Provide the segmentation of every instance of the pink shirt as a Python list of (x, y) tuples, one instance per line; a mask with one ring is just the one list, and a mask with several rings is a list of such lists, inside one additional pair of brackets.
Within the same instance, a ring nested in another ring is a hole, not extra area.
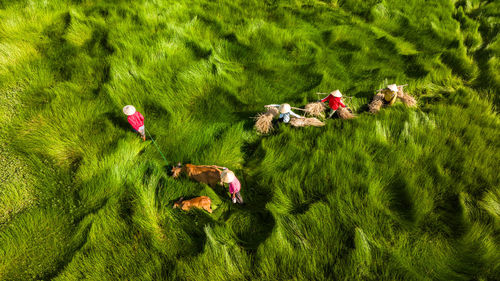
[(240, 191), (241, 185), (238, 179), (235, 176), (235, 180), (234, 178), (233, 182), (229, 183), (229, 192), (232, 194), (236, 193)]
[(136, 130), (137, 130), (144, 125), (144, 118), (141, 113), (140, 114), (138, 111), (133, 114), (133, 115), (128, 116), (127, 119), (131, 126)]

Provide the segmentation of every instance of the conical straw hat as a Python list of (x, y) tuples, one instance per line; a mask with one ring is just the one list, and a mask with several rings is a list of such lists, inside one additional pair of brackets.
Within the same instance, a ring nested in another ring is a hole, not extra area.
[(227, 170), (222, 171), (221, 176), (222, 181), (225, 183), (230, 183), (234, 181), (235, 177), (234, 173), (232, 171), (225, 169)]
[(279, 107), (279, 112), (283, 114), (286, 113), (290, 112), (291, 110), (291, 106), (289, 104), (285, 103), (283, 105), (282, 103)]
[(342, 97), (342, 96), (341, 92), (337, 89), (338, 90), (333, 91), (331, 94), (335, 97)]
[(394, 92), (397, 92), (398, 90), (397, 85), (395, 84), (391, 84), (387, 86), (387, 88)]
[(136, 111), (135, 107), (131, 105), (125, 105), (127, 106), (123, 107), (123, 111), (125, 115), (133, 115)]

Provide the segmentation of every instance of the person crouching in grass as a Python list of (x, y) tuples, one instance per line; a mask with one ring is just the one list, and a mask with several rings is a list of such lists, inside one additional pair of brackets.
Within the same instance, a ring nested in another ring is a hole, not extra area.
[(321, 102), (323, 103), (328, 101), (328, 106), (329, 106), (331, 110), (329, 115), (328, 118), (332, 118), (332, 117), (337, 111), (338, 107), (346, 108), (346, 106), (342, 101), (342, 96), (341, 92), (337, 89), (329, 94), (328, 96), (323, 99), (317, 101), (317, 102)]
[(144, 118), (142, 114), (140, 112), (136, 111), (135, 107), (131, 105), (126, 105), (123, 109), (124, 114), (127, 115), (127, 119), (130, 124), (135, 132), (138, 132), (141, 136), (142, 140), (144, 141), (146, 140), (144, 122)]
[(264, 106), (267, 108), (271, 107), (278, 108), (280, 114), (277, 122), (280, 123), (289, 123), (291, 119), (291, 117), (300, 118), (305, 118), (293, 112), (290, 105), (286, 103), (283, 104), (274, 104)]
[(229, 191), (231, 195), (232, 201), (234, 203), (244, 204), (242, 197), (240, 193), (241, 185), (239, 181), (235, 176), (235, 174), (231, 171), (227, 169), (224, 169), (221, 174), (221, 181), (224, 183), (228, 183), (229, 185)]

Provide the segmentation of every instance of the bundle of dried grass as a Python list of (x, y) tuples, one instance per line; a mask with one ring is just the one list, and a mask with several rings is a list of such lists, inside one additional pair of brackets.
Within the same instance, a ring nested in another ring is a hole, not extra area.
[(381, 93), (377, 93), (374, 97), (372, 101), (369, 105), (369, 112), (372, 113), (376, 113), (379, 111), (383, 104), (384, 95)]
[(411, 107), (415, 107), (417, 103), (417, 100), (416, 102), (415, 98), (408, 94), (403, 93), (403, 95), (401, 97), (402, 102), (407, 106)]
[(316, 118), (293, 118), (290, 120), (290, 124), (295, 127), (315, 126), (317, 127), (326, 125), (325, 124), (325, 123), (321, 121)]
[(266, 113), (264, 114), (269, 114), (273, 116), (273, 117), (277, 117), (279, 114), (279, 110), (275, 107), (268, 107)]
[(346, 108), (340, 107), (337, 110), (337, 112), (340, 118), (343, 119), (350, 119), (355, 118), (355, 115), (350, 112)]
[(405, 95), (403, 90), (403, 86), (398, 86), (398, 90), (397, 94), (398, 98), (401, 98)]
[(268, 107), (267, 112), (263, 113), (257, 115), (256, 120), (255, 127), (257, 131), (258, 132), (262, 134), (267, 134), (272, 131), (273, 128), (272, 121), (275, 116), (279, 115), (278, 109), (277, 109), (273, 107)]
[(314, 103), (310, 103), (305, 106), (305, 112), (308, 114), (312, 116), (319, 117), (324, 117), (323, 112), (324, 112), (326, 108), (323, 102), (315, 102)]

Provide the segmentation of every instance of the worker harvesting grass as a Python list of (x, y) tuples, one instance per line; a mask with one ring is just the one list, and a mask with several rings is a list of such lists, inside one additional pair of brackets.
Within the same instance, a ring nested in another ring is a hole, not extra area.
[(221, 176), (221, 181), (224, 183), (228, 183), (229, 187), (229, 192), (231, 195), (232, 202), (235, 203), (243, 204), (244, 202), (240, 193), (241, 187), (239, 180), (238, 180), (233, 172), (226, 168), (222, 171)]
[(328, 96), (322, 99), (318, 100), (318, 102), (323, 102), (321, 103), (327, 102), (330, 109), (330, 113), (328, 117), (329, 118), (331, 118), (336, 112), (339, 107), (346, 108), (346, 106), (342, 101), (342, 96), (341, 92), (337, 89), (329, 94)]
[(124, 114), (127, 115), (127, 119), (129, 123), (132, 127), (134, 131), (139, 133), (143, 141), (147, 140), (146, 139), (144, 123), (144, 118), (142, 114), (140, 112), (136, 111), (135, 107), (131, 105), (126, 105), (123, 109)]
[(314, 103), (306, 104), (305, 110), (309, 115), (318, 117), (322, 117), (326, 116), (323, 113), (326, 108), (324, 104), (326, 102), (328, 102), (328, 107), (330, 108), (330, 112), (327, 118), (331, 118), (334, 116), (335, 112), (339, 118), (344, 119), (350, 119), (355, 117), (350, 109), (346, 106), (342, 100), (343, 96), (341, 92), (337, 89), (324, 98), (318, 100)]
[(283, 104), (273, 104), (264, 106), (267, 108), (270, 107), (278, 108), (279, 114), (280, 112), (278, 119), (278, 123), (289, 123), (291, 119), (291, 117), (300, 118), (305, 118), (295, 113), (291, 110), (291, 108), (290, 104), (285, 103)]
[[(292, 108), (289, 104), (285, 103), (280, 105), (276, 104), (266, 105), (267, 112), (257, 115), (255, 127), (258, 132), (262, 134), (266, 134), (273, 130), (273, 123), (277, 124), (282, 123), (289, 124), (294, 127), (317, 126), (324, 126), (324, 123), (319, 120), (315, 118), (307, 118), (299, 115), (295, 113), (291, 110)], [(275, 117), (279, 118), (274, 122), (273, 121)], [(293, 108), (300, 110), (306, 110), (298, 108)]]
[(397, 86), (396, 84), (389, 84), (386, 88), (378, 90), (372, 101), (369, 105), (369, 109), (370, 113), (375, 113), (379, 112), (381, 107), (386, 106), (392, 106), (399, 97), (405, 105), (411, 107), (416, 107), (416, 100), (411, 95), (404, 93), (403, 89), (404, 85)]

